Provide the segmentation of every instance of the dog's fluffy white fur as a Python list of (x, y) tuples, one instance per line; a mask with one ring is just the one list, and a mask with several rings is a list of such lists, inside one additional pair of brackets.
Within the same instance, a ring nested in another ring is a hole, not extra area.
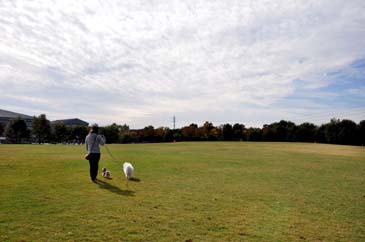
[(130, 179), (132, 177), (134, 170), (133, 166), (129, 162), (125, 162), (123, 165), (123, 171), (127, 179)]
[(106, 178), (110, 178), (111, 176), (111, 172), (105, 168), (102, 168), (102, 176)]

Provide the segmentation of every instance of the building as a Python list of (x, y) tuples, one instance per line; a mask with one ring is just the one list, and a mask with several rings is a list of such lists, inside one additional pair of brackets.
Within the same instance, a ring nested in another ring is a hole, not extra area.
[[(28, 129), (32, 129), (33, 117), (28, 115), (23, 114), (0, 109), (0, 123), (3, 127), (5, 132), (6, 125), (7, 126), (10, 121), (15, 119), (20, 118), (25, 121), (26, 124)], [(4, 137), (5, 135), (4, 133), (0, 133), (0, 144), (6, 142), (6, 138)]]
[(53, 124), (59, 123), (63, 123), (66, 126), (70, 127), (85, 126), (87, 127), (89, 124), (89, 123), (84, 121), (77, 118), (72, 118), (74, 119), (69, 119), (57, 120), (50, 122)]
[(0, 123), (4, 125), (5, 128), (9, 121), (20, 117), (20, 118), (24, 120), (26, 124), (28, 129), (32, 129), (33, 117), (28, 115), (23, 114), (0, 109)]
[[(34, 117), (27, 115), (23, 114), (0, 109), (0, 124), (3, 126), (4, 130), (0, 129), (0, 144), (6, 142), (5, 132), (1, 131), (5, 131), (5, 127), (8, 125), (9, 121), (19, 118), (25, 121), (26, 125), (29, 130), (32, 130), (32, 126), (34, 119)], [(87, 127), (89, 123), (84, 121), (77, 118), (72, 118), (74, 119), (70, 119), (56, 120), (51, 122), (51, 124), (63, 123), (66, 126), (72, 128), (78, 127), (80, 126)], [(32, 140), (35, 137), (31, 137)]]

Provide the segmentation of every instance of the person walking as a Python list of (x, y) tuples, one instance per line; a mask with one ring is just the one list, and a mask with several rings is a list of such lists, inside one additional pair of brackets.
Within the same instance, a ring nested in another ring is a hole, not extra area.
[(100, 145), (104, 145), (106, 140), (105, 139), (104, 135), (99, 135), (98, 133), (99, 129), (97, 125), (93, 125), (90, 130), (88, 135), (86, 136), (85, 141), (87, 153), (89, 157), (90, 173), (90, 177), (93, 182), (97, 181), (96, 177), (97, 177), (99, 161), (101, 156), (100, 147)]

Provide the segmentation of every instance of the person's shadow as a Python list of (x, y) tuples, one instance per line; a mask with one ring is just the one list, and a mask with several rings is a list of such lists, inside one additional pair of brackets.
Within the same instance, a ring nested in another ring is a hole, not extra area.
[(96, 182), (99, 186), (100, 188), (108, 190), (111, 192), (115, 193), (119, 195), (130, 196), (134, 196), (134, 193), (136, 192), (129, 190), (123, 190), (116, 186), (110, 184), (101, 180), (97, 180), (97, 182)]

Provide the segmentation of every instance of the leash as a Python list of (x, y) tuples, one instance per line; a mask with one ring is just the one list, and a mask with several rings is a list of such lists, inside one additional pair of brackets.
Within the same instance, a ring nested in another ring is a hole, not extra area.
[[(106, 149), (109, 155), (112, 159), (117, 165), (120, 165), (119, 161), (116, 159), (110, 151), (107, 145), (105, 143), (104, 146)], [(128, 183), (128, 179), (126, 179), (126, 187), (129, 188)]]
[(109, 155), (112, 159), (113, 161), (119, 164), (119, 162), (113, 155), (110, 151), (107, 145), (105, 143), (104, 146), (106, 149)]

